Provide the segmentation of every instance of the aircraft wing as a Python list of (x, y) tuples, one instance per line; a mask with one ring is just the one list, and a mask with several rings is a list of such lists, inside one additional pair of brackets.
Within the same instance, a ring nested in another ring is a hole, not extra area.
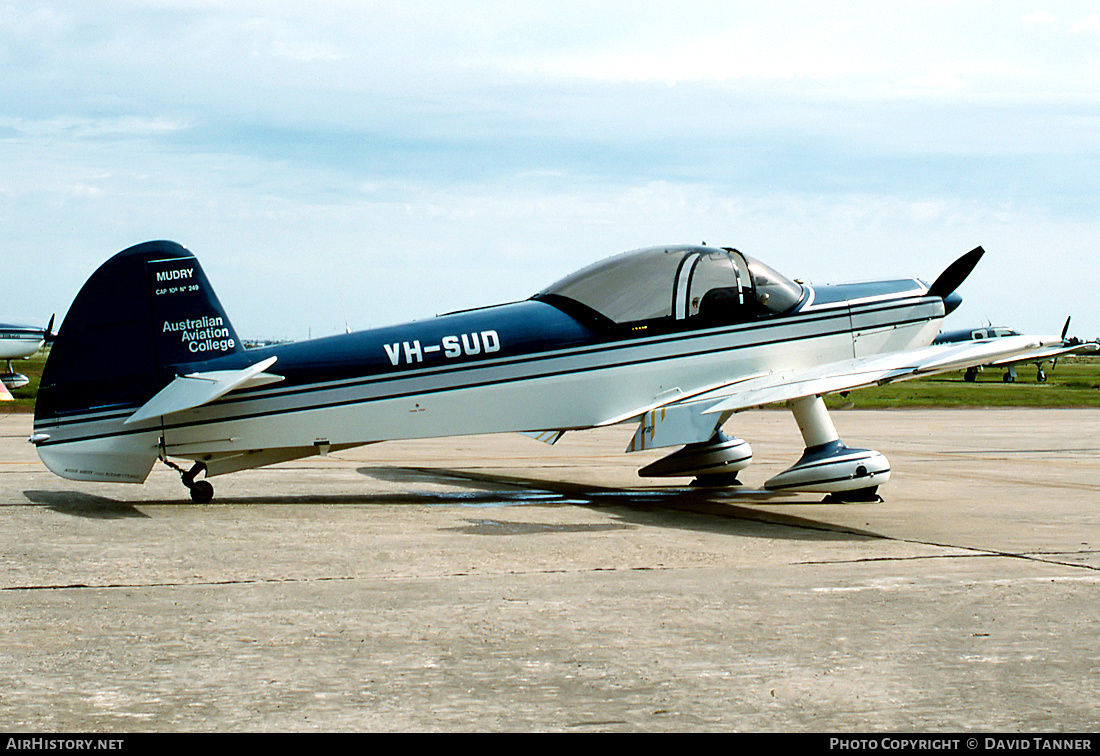
[(1023, 354), (996, 360), (988, 364), (996, 366), (1007, 366), (1016, 364), (1048, 361), (1067, 354), (1082, 354), (1100, 351), (1100, 344), (1093, 342), (1080, 343), (1070, 346), (1063, 346), (1060, 341), (1054, 346), (1044, 346)]
[(947, 372), (990, 363), (998, 359), (1014, 358), (1050, 346), (1036, 336), (1012, 336), (993, 340), (935, 345), (913, 350), (841, 361), (807, 368), (783, 370), (749, 376), (703, 392), (672, 397), (663, 404), (647, 406), (628, 418), (619, 416), (618, 421), (640, 418), (639, 428), (627, 451), (632, 451), (706, 441), (715, 430), (719, 415), (810, 396), (840, 392)]
[(1014, 336), (983, 342), (936, 345), (908, 351), (843, 361), (801, 370), (781, 371), (739, 384), (736, 392), (705, 410), (705, 414), (736, 411), (809, 396), (846, 391), (953, 371), (980, 364), (988, 364), (997, 359), (1016, 357), (1044, 347), (1042, 340), (1029, 336)]

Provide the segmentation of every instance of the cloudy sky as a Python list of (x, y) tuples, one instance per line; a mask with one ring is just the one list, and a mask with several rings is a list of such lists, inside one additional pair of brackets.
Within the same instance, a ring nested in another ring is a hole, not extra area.
[(931, 280), (954, 258), (981, 243), (988, 255), (961, 290), (966, 302), (947, 324), (1003, 323), (1037, 333), (1057, 332), (1068, 314), (1078, 336), (1100, 337), (1100, 158), (1100, 4), (1029, 2), (529, 2), (249, 2), (182, 0), (5, 3), (0, 2), (0, 321), (44, 323), (51, 313), (63, 314), (86, 277), (111, 254), (146, 239), (173, 238), (196, 253), (243, 337), (297, 339), (415, 319), (467, 307), (525, 298), (578, 267), (624, 250), (673, 242), (735, 246), (793, 277), (824, 283), (910, 275)]

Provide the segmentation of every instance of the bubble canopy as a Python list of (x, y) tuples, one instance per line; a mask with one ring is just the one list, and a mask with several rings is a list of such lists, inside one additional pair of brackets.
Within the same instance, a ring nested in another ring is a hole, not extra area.
[(618, 325), (653, 321), (680, 322), (683, 326), (733, 323), (783, 314), (794, 309), (804, 296), (802, 287), (761, 262), (734, 249), (698, 246), (648, 248), (624, 253), (593, 264), (553, 284), (533, 298), (551, 303), (571, 302), (580, 304)]

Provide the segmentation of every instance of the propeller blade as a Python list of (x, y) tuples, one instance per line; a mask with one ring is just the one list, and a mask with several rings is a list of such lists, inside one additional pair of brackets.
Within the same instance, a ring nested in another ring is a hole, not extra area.
[(930, 287), (928, 291), (928, 296), (937, 296), (944, 299), (955, 291), (973, 270), (985, 252), (983, 247), (979, 246), (959, 258), (945, 269)]
[(52, 314), (44, 333), (44, 343), (48, 344), (52, 343), (56, 336), (53, 330), (55, 319), (55, 314)]
[[(1067, 341), (1067, 336), (1071, 320), (1071, 316), (1068, 316), (1061, 333), (1060, 337), (1064, 346), (1075, 346), (1080, 343), (1080, 339), (1075, 337)], [(1058, 358), (1056, 355), (1052, 362), (1052, 369), (1057, 367)]]

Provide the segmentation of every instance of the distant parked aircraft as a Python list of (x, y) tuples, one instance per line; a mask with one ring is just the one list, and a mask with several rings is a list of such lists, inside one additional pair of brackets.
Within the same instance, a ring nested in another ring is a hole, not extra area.
[[(1048, 346), (1030, 353), (1025, 357), (1010, 357), (986, 363), (986, 366), (1007, 368), (1002, 380), (1007, 383), (1014, 382), (1018, 377), (1016, 366), (1023, 364), (1035, 364), (1037, 368), (1037, 382), (1043, 383), (1048, 379), (1043, 364), (1050, 361), (1056, 367), (1058, 357), (1069, 354), (1085, 354), (1100, 350), (1100, 345), (1096, 342), (1087, 342), (1075, 337), (1067, 337), (1071, 318), (1067, 317), (1065, 324), (1059, 337), (1049, 336), (1038, 337)], [(986, 341), (992, 339), (1020, 336), (1017, 332), (1010, 328), (998, 326), (985, 326), (980, 328), (960, 330), (942, 333), (934, 340), (933, 344), (951, 344), (969, 341)], [(983, 366), (974, 366), (967, 368), (963, 378), (969, 382), (975, 381), (978, 373)]]
[(13, 399), (8, 390), (21, 388), (27, 385), (29, 380), (26, 376), (14, 371), (10, 360), (32, 356), (38, 352), (49, 339), (53, 324), (53, 317), (45, 329), (31, 326), (0, 323), (0, 360), (6, 360), (7, 373), (0, 373), (0, 400), (6, 401)]

